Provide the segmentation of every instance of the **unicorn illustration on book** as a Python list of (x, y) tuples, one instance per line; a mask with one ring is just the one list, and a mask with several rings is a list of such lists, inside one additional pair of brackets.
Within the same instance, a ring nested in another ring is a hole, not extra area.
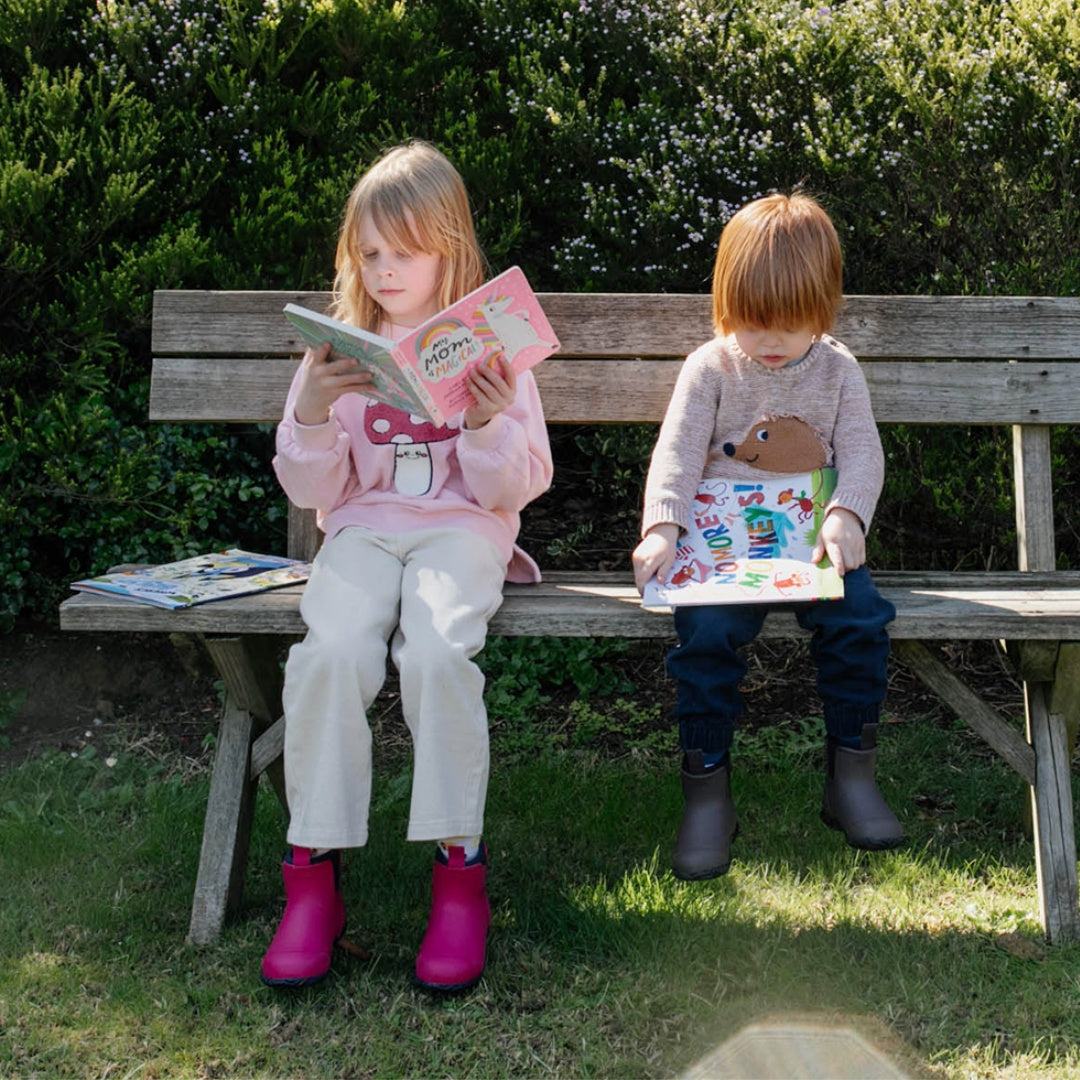
[[(557, 343), (544, 341), (530, 323), (528, 310), (523, 309), (513, 312), (508, 310), (514, 299), (510, 296), (493, 296), (482, 303), (478, 315), (492, 334), (501, 344), (507, 360), (509, 363), (519, 351), (537, 345), (550, 348), (556, 347)], [(478, 326), (474, 329), (478, 336), (483, 336), (482, 327)]]

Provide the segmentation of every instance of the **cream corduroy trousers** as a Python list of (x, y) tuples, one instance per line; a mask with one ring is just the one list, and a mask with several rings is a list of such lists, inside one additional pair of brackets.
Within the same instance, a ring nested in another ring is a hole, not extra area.
[(488, 622), (501, 605), (506, 563), (492, 542), (462, 528), (385, 534), (349, 527), (326, 542), (317, 557), (300, 605), (309, 632), (289, 651), (284, 682), (285, 735), (284, 762), (290, 817), (287, 842), (309, 848), (346, 848), (366, 845), (372, 781), (371, 733), (366, 713), (385, 681), (387, 650), (399, 673), (403, 713), (413, 741), (414, 765), (407, 839), (420, 841), (482, 834), (489, 768), (488, 719), (483, 702), (484, 676), (472, 659), (485, 644)]

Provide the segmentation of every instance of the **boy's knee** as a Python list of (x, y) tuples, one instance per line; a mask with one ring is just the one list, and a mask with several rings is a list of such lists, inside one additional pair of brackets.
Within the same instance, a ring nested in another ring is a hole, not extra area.
[[(883, 597), (875, 586), (867, 568), (863, 566), (847, 574), (844, 579), (845, 589), (843, 608), (846, 618), (863, 626), (885, 626), (895, 618), (896, 611), (894, 605)], [(828, 604), (822, 606), (828, 611)]]
[(736, 648), (752, 639), (759, 632), (764, 616), (764, 609), (756, 612), (751, 605), (684, 605), (675, 607), (675, 628), (681, 645), (703, 648)]

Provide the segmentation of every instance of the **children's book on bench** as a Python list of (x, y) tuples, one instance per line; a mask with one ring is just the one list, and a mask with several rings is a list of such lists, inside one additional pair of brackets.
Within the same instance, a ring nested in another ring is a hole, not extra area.
[(676, 605), (804, 601), (843, 597), (843, 579), (826, 557), (818, 565), (808, 561), (837, 479), (835, 469), (826, 468), (803, 474), (768, 477), (760, 481), (704, 479), (693, 502), (690, 530), (679, 539), (674, 564), (666, 585), (653, 578), (643, 589), (642, 607), (664, 611)]
[(512, 267), (417, 327), (400, 340), (394, 341), (292, 303), (286, 305), (283, 312), (307, 344), (314, 347), (329, 342), (334, 355), (354, 358), (375, 377), (374, 385), (362, 391), (366, 397), (427, 418), (440, 426), (475, 402), (464, 379), (479, 364), (492, 364), (502, 356), (518, 375), (557, 351), (559, 343), (522, 270)]
[(233, 549), (201, 555), (171, 563), (120, 570), (71, 583), (73, 589), (173, 609), (187, 608), (199, 604), (246, 595), (305, 582), (310, 575), (311, 564), (300, 560)]

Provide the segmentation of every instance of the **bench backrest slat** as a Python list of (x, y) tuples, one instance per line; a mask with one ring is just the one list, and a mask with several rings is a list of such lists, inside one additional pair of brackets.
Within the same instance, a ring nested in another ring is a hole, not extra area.
[[(1049, 425), (1080, 423), (1080, 298), (853, 296), (847, 299), (835, 332), (862, 361), (879, 423), (1013, 425), (1019, 563), (1022, 569), (1047, 569), (1055, 565)], [(328, 293), (162, 291), (155, 294), (150, 419), (180, 422), (276, 422), (303, 345), (280, 311), (290, 300), (323, 311), (330, 299)], [(711, 303), (709, 295), (615, 294), (541, 294), (540, 299), (563, 345), (560, 353), (535, 369), (547, 418), (552, 424), (654, 422), (661, 420), (683, 357), (711, 336)], [(289, 554), (312, 558), (320, 541), (312, 512), (290, 507)]]
[[(852, 296), (847, 299), (835, 332), (861, 359), (929, 358), (950, 359), (1076, 359), (1080, 337), (1080, 297), (993, 297)], [(540, 300), (562, 342), (562, 357), (683, 357), (711, 336), (711, 301), (708, 295), (669, 294), (540, 294)], [(152, 349), (158, 356), (289, 356), (304, 352), (299, 337), (280, 312), (285, 303), (293, 301), (323, 311), (329, 300), (328, 293), (169, 291), (155, 293)]]
[[(871, 391), (876, 419), (882, 423), (1047, 424), (1080, 422), (1080, 372), (1075, 365), (1061, 362), (968, 362), (912, 364), (876, 360), (863, 365)], [(151, 420), (182, 422), (257, 422), (278, 420), (297, 361), (289, 359), (167, 358), (155, 359), (149, 412)], [(535, 368), (547, 420), (552, 423), (599, 423), (656, 422), (663, 416), (681, 361), (562, 360), (554, 357)]]

